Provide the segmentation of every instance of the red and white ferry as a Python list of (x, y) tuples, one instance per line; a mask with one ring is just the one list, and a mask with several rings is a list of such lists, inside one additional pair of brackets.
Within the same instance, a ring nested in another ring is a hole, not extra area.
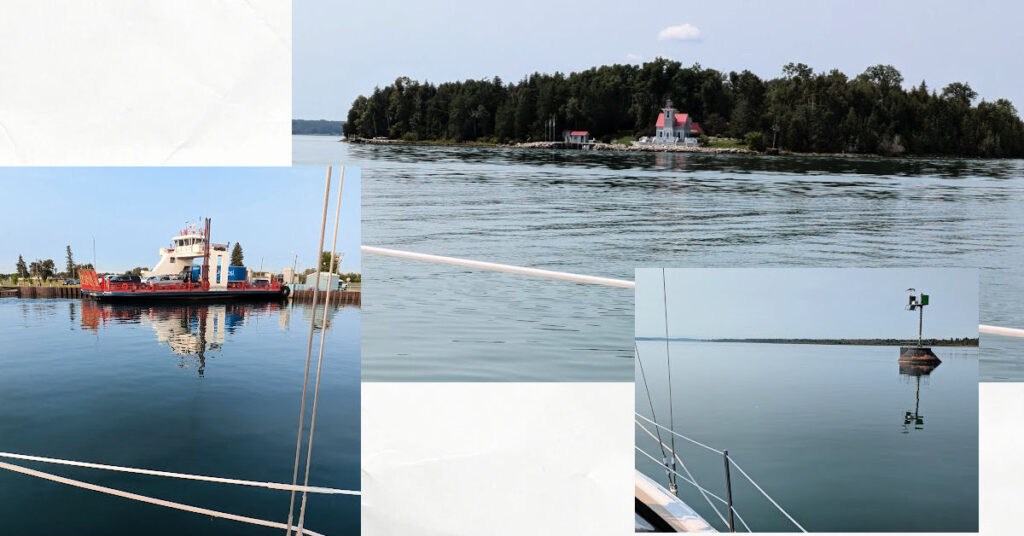
[(161, 259), (155, 267), (139, 276), (122, 276), (118, 275), (100, 276), (93, 270), (80, 270), (82, 296), (97, 299), (142, 301), (158, 299), (198, 300), (206, 299), (277, 299), (289, 296), (289, 287), (271, 279), (261, 278), (251, 278), (245, 268), (229, 266), (228, 244), (214, 244), (210, 242), (210, 219), (206, 217), (204, 229), (200, 229), (198, 225), (189, 225), (173, 238), (171, 247), (160, 249)]

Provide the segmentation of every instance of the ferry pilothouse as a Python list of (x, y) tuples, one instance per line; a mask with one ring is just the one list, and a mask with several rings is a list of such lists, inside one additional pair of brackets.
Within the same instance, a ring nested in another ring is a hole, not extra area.
[(210, 219), (206, 217), (204, 228), (189, 224), (173, 238), (171, 246), (159, 249), (161, 259), (152, 270), (143, 272), (141, 276), (115, 275), (99, 276), (94, 270), (81, 270), (80, 275), (83, 296), (98, 299), (144, 300), (159, 299), (272, 299), (286, 297), (290, 287), (272, 279), (250, 277), (247, 268), (230, 266), (228, 245), (210, 242)]

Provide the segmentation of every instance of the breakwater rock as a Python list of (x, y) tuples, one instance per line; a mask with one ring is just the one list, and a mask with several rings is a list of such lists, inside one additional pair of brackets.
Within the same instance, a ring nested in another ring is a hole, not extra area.
[(627, 150), (633, 151), (650, 152), (673, 152), (696, 153), (723, 154), (760, 154), (756, 151), (744, 148), (726, 147), (716, 147), (696, 146), (674, 145), (642, 144), (638, 142), (634, 142)]
[[(647, 152), (674, 152), (720, 154), (759, 154), (755, 151), (742, 148), (730, 148), (695, 146), (644, 144), (635, 142), (630, 145), (611, 143), (596, 142), (587, 146), (587, 150), (602, 151)], [(540, 142), (527, 142), (514, 144), (510, 147), (526, 149), (577, 149), (577, 145), (551, 141), (544, 141)]]

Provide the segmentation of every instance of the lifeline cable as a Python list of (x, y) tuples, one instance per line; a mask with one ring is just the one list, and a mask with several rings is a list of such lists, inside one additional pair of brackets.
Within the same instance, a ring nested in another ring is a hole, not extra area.
[(781, 512), (795, 525), (803, 532), (808, 532), (773, 499), (768, 494), (730, 457), (729, 460), (732, 465), (760, 492)]
[[(677, 453), (673, 452), (672, 454), (674, 458), (688, 475), (689, 479), (697, 488), (701, 494), (725, 525), (726, 527), (730, 526), (728, 522), (715, 505), (713, 504), (708, 496), (703, 487), (696, 484), (696, 480), (685, 464)], [(637, 425), (653, 438), (655, 436), (640, 423), (635, 421)], [(677, 476), (681, 476), (677, 472)]]
[(307, 491), (313, 493), (332, 494), (361, 495), (361, 491), (356, 491), (322, 487), (307, 487), (270, 482), (264, 482), (171, 472), (101, 464), (5, 452), (0, 452), (0, 457), (30, 461), (96, 469), (181, 479), (257, 487), (280, 490)]
[[(700, 490), (701, 488), (710, 496), (723, 504), (728, 505), (727, 501), (709, 490), (703, 488), (695, 482), (688, 480), (685, 475), (677, 474), (677, 476)], [(638, 446), (634, 445), (635, 450), (653, 461), (657, 464), (657, 460), (650, 454), (643, 450)], [(750, 528), (734, 506), (733, 511), (737, 517), (747, 530), (748, 532), (752, 532)]]
[[(273, 528), (286, 528), (284, 523), (263, 520), (194, 506), (165, 500), (89, 483), (31, 469), (17, 465), (4, 462), (0, 462), (0, 468), (27, 475), (59, 483), (142, 502), (214, 517)], [(309, 530), (304, 530), (303, 533), (312, 536), (323, 536), (322, 534)]]

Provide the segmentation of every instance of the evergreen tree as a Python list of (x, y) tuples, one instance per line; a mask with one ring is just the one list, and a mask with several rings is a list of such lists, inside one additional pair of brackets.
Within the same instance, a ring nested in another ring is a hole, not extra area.
[(66, 245), (66, 267), (67, 277), (73, 279), (77, 279), (77, 273), (76, 266), (74, 262), (70, 245)]
[[(325, 273), (330, 272), (331, 256), (330, 252), (324, 250), (321, 255), (320, 264), (320, 270)], [(335, 272), (338, 272), (341, 258), (340, 254), (335, 256), (334, 262)]]
[(231, 253), (230, 266), (244, 267), (243, 259), (244, 260), (243, 252), (242, 248), (240, 244), (236, 242)]
[(689, 114), (708, 134), (760, 140), (765, 146), (777, 139), (778, 148), (801, 152), (839, 152), (986, 157), (1024, 157), (1024, 124), (1013, 105), (1004, 99), (975, 102), (979, 95), (967, 83), (953, 82), (939, 92), (930, 92), (924, 83), (904, 90), (904, 76), (892, 65), (874, 65), (852, 78), (837, 70), (816, 72), (806, 64), (788, 63), (779, 77), (763, 80), (749, 71), (725, 73), (696, 64), (688, 67), (676, 61), (660, 58), (641, 65), (601, 66), (566, 75), (533, 73), (514, 83), (504, 83), (500, 78), (447, 82), (436, 85), (403, 77), (353, 101), (344, 128), (345, 136), (370, 138), (378, 136), (407, 140), (492, 141), (510, 142), (548, 139), (552, 118), (557, 129), (587, 130), (597, 140), (654, 135), (654, 124), (666, 99), (672, 99), (678, 112)]
[(22, 256), (19, 255), (16, 267), (17, 272), (18, 276), (22, 278), (26, 278), (30, 276), (29, 270)]
[(29, 272), (32, 276), (44, 281), (48, 280), (55, 274), (55, 264), (52, 259), (40, 260), (38, 259), (29, 265)]

